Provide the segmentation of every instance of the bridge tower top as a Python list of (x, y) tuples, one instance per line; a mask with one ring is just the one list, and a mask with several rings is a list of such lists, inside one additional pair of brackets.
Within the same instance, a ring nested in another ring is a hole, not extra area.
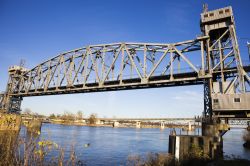
[(29, 70), (21, 66), (14, 65), (14, 66), (9, 67), (8, 71), (9, 73), (9, 75), (14, 75), (12, 76), (16, 75), (20, 75), (23, 74)]
[(227, 7), (226, 7), (210, 11), (205, 11), (202, 13), (201, 14), (201, 28), (202, 32), (206, 35), (209, 35), (212, 39), (216, 37), (211, 33), (213, 30), (217, 30), (229, 27), (229, 25), (234, 25), (234, 21), (232, 8), (233, 7), (229, 6)]

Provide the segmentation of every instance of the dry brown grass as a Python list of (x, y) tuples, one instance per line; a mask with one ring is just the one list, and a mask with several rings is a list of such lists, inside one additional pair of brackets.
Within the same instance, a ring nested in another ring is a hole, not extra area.
[[(72, 145), (70, 156), (65, 156), (64, 149), (56, 144), (56, 143), (49, 140), (39, 140), (39, 133), (33, 133), (27, 134), (25, 138), (19, 138), (17, 134), (6, 133), (1, 132), (0, 137), (0, 166), (27, 166), (34, 165), (38, 166), (51, 165), (60, 165), (58, 166), (67, 165), (73, 165), (71, 166), (80, 165), (84, 165), (84, 162), (78, 160), (74, 150), (74, 148)], [(48, 157), (52, 155), (53, 153), (53, 157)]]
[(131, 155), (128, 157), (126, 165), (129, 166), (225, 166), (223, 165), (232, 166), (248, 166), (250, 165), (250, 161), (248, 160), (242, 159), (236, 156), (226, 156), (226, 159), (212, 160), (208, 160), (210, 159), (202, 157), (196, 153), (193, 157), (192, 153), (188, 156), (186, 156), (184, 160), (180, 161), (177, 161), (172, 155), (168, 154), (149, 153), (145, 158), (145, 156), (135, 155)]
[(126, 165), (129, 166), (167, 166), (178, 165), (178, 163), (174, 158), (172, 155), (163, 153), (148, 153), (147, 155), (143, 157), (139, 155), (129, 155)]

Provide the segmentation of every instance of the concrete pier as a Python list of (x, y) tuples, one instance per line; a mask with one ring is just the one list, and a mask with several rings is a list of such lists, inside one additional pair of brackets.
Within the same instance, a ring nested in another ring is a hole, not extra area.
[(141, 123), (142, 122), (138, 121), (136, 123), (136, 128), (141, 128)]
[(165, 128), (165, 124), (166, 123), (162, 122), (161, 123), (160, 129), (164, 129)]
[(181, 161), (182, 160), (191, 157), (195, 157), (189, 155), (195, 155), (199, 153), (200, 157), (208, 157), (212, 158), (213, 154), (212, 149), (213, 149), (212, 142), (212, 137), (200, 136), (179, 135), (178, 135), (170, 135), (169, 138), (169, 153), (175, 156), (176, 159)]
[(119, 127), (119, 125), (120, 125), (118, 121), (115, 121), (113, 124), (114, 129), (115, 127)]
[(175, 156), (177, 160), (182, 160), (188, 157), (194, 157), (189, 154), (196, 155), (197, 152), (200, 156), (199, 157), (214, 159), (222, 157), (223, 153), (223, 141), (222, 137), (229, 129), (228, 125), (226, 124), (204, 124), (206, 123), (202, 124), (202, 136), (192, 135), (174, 135), (174, 134), (169, 136), (169, 153), (170, 153)]
[(230, 131), (229, 125), (227, 124), (209, 124), (203, 123), (202, 126), (202, 135), (205, 136), (220, 137), (222, 137), (229, 129)]
[(189, 120), (188, 127), (188, 131), (192, 131), (192, 126), (190, 121)]

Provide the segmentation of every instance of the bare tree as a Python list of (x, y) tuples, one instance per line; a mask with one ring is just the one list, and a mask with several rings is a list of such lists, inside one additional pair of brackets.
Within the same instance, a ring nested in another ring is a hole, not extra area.
[(74, 114), (73, 114), (69, 112), (65, 111), (64, 113), (60, 118), (65, 122), (71, 122), (75, 120), (75, 118)]
[(49, 119), (55, 119), (56, 117), (54, 113), (52, 114), (50, 114)]
[(79, 110), (76, 115), (77, 119), (78, 120), (82, 120), (83, 118), (83, 112)]

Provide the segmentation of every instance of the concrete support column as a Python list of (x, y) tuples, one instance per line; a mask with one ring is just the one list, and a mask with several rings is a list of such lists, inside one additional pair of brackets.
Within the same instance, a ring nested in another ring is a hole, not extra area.
[(141, 128), (141, 123), (142, 122), (138, 121), (136, 123), (136, 128)]
[(115, 127), (119, 127), (119, 122), (117, 121), (116, 120), (113, 124), (114, 129)]
[(230, 129), (228, 124), (211, 124), (203, 123), (202, 126), (202, 135), (204, 136), (211, 137), (213, 141), (212, 142), (213, 148), (212, 146), (211, 153), (212, 158), (217, 158), (222, 156), (223, 154), (223, 141), (222, 136)]
[[(191, 151), (196, 152), (195, 149), (199, 149), (203, 151), (204, 152), (204, 156), (208, 156), (212, 159), (214, 159), (222, 157), (223, 153), (223, 142), (222, 137), (223, 135), (229, 128), (227, 124), (213, 124), (203, 123), (202, 126), (202, 136), (192, 135), (176, 135), (172, 133), (169, 137), (169, 153), (170, 153), (176, 157), (177, 159), (181, 160), (183, 159), (190, 154)], [(189, 127), (190, 129), (190, 124)]]
[(188, 123), (188, 131), (192, 131), (192, 127), (191, 122), (190, 120)]
[(202, 135), (205, 136), (219, 137), (223, 136), (224, 133), (230, 129), (228, 124), (212, 124), (202, 123)]
[[(169, 136), (169, 153), (173, 155), (176, 159), (181, 161), (187, 159), (189, 158), (187, 157), (195, 157), (196, 155), (200, 157), (204, 157), (208, 156), (212, 158), (213, 158), (211, 154), (211, 150), (213, 147), (213, 145), (211, 144), (213, 140), (212, 137), (205, 136), (189, 135), (174, 135), (174, 134)], [(203, 156), (200, 156), (199, 151), (203, 151)], [(194, 156), (189, 156), (191, 152)]]
[(165, 123), (163, 122), (161, 122), (161, 124), (160, 128), (163, 129), (165, 128)]

